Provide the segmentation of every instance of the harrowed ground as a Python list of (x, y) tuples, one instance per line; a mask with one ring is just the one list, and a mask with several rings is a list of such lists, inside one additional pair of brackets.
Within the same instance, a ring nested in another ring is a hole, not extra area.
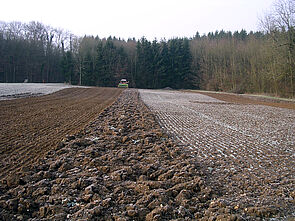
[(0, 217), (4, 220), (63, 220), (67, 219), (122, 220), (225, 220), (293, 219), (295, 207), (295, 172), (294, 165), (295, 151), (294, 142), (295, 110), (248, 102), (243, 98), (214, 97), (208, 94), (168, 91), (137, 90), (133, 89), (122, 90), (107, 88), (70, 88), (44, 96), (18, 99), (0, 102), (1, 125), (0, 156), (1, 169), (0, 174)]
[(255, 217), (270, 217), (275, 214), (282, 213), (289, 210), (294, 212), (295, 185), (295, 107), (294, 103), (264, 101), (243, 96), (223, 93), (213, 93), (205, 92), (191, 93), (175, 91), (164, 91), (140, 90), (141, 98), (154, 113), (163, 129), (174, 136), (194, 154), (198, 163), (207, 168), (208, 174), (206, 182), (219, 195), (209, 203), (212, 208), (209, 213), (213, 215), (223, 208), (232, 208), (231, 213), (238, 213), (245, 217), (249, 214)]

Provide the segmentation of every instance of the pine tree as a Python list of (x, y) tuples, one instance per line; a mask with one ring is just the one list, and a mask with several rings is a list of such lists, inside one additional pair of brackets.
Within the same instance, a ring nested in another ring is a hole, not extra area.
[(92, 59), (92, 58), (89, 52), (88, 52), (83, 62), (82, 69), (82, 85), (86, 85), (93, 86), (96, 84), (96, 77), (94, 69), (94, 65)]
[(61, 63), (62, 69), (62, 70), (64, 77), (65, 81), (71, 84), (73, 84), (75, 83), (74, 78), (74, 61), (72, 53), (69, 51), (67, 51), (64, 55)]
[(166, 41), (162, 41), (164, 42), (161, 42), (160, 52), (158, 62), (158, 87), (156, 88), (160, 88), (171, 87), (169, 80), (169, 74), (171, 74), (171, 69), (169, 53), (168, 45)]
[(142, 39), (137, 42), (136, 61), (136, 75), (135, 79), (136, 81), (136, 86), (140, 88), (153, 88), (153, 51), (151, 45), (151, 44), (147, 39), (143, 37)]
[(96, 85), (100, 86), (104, 86), (104, 64), (103, 49), (103, 45), (101, 41), (99, 41), (97, 47), (97, 53), (95, 65), (95, 71), (96, 81)]
[(181, 51), (182, 55), (181, 70), (180, 69), (181, 75), (181, 84), (178, 86), (181, 88), (192, 88), (194, 87), (193, 82), (194, 82), (194, 78), (193, 74), (191, 70), (192, 60), (192, 56), (190, 51), (189, 40), (186, 38), (185, 37), (182, 41)]

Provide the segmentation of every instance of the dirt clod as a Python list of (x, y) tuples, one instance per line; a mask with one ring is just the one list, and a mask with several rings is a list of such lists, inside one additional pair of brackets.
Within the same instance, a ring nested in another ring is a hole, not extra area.
[[(200, 167), (192, 154), (176, 144), (174, 139), (163, 133), (161, 128), (156, 121), (154, 117), (139, 98), (137, 90), (125, 90), (116, 102), (111, 106), (107, 108), (91, 123), (81, 132), (73, 136), (69, 136), (55, 149), (51, 150), (29, 168), (28, 172), (22, 172), (17, 176), (8, 176), (13, 178), (10, 185), (2, 185), (0, 190), (6, 202), (6, 207), (0, 209), (0, 216), (4, 219), (10, 219), (16, 215), (21, 215), (25, 219), (43, 218), (60, 220), (69, 216), (72, 220), (82, 219), (94, 219), (99, 216), (99, 220), (165, 220), (182, 218), (193, 219), (194, 213), (201, 213), (208, 205), (208, 199), (210, 199), (200, 173)], [(21, 205), (27, 209), (18, 208), (19, 203), (16, 199), (23, 198)], [(20, 185), (19, 177), (26, 181)], [(26, 191), (19, 191), (20, 186)], [(206, 195), (206, 200), (200, 201)]]
[[(128, 89), (123, 92), (115, 103), (105, 109), (84, 128), (67, 137), (63, 136), (54, 147), (46, 147), (40, 155), (36, 154), (34, 159), (19, 169), (19, 165), (12, 167), (13, 163), (17, 161), (17, 157), (12, 154), (9, 162), (5, 162), (8, 156), (2, 158), (1, 163), (9, 168), (10, 172), (3, 169), (0, 187), (0, 220), (7, 220), (154, 220), (254, 220), (265, 219), (279, 216), (282, 210), (268, 203), (272, 199), (287, 199), (281, 205), (294, 205), (294, 180), (287, 178), (282, 178), (270, 183), (273, 191), (267, 193), (276, 194), (257, 198), (256, 192), (262, 188), (260, 184), (272, 181), (270, 177), (259, 182), (251, 182), (253, 175), (249, 172), (227, 170), (230, 162), (221, 157), (216, 157), (211, 165), (187, 145), (176, 142), (175, 137), (169, 136), (157, 122), (155, 117), (140, 99), (137, 90)], [(240, 157), (234, 165), (241, 165)], [(258, 199), (261, 201), (257, 202), (250, 199)], [(224, 188), (223, 183), (230, 184)], [(235, 190), (244, 190), (240, 192)]]
[[(177, 91), (151, 90), (140, 89), (140, 96), (155, 115), (163, 129), (177, 140), (182, 143), (184, 148), (195, 154), (196, 160), (205, 169), (204, 176), (205, 185), (188, 187), (183, 173), (167, 171), (157, 178), (166, 182), (172, 175), (172, 180), (180, 181), (180, 188), (173, 188), (170, 192), (177, 202), (186, 207), (186, 201), (194, 197), (190, 193), (192, 188), (200, 188), (203, 194), (198, 198), (199, 202), (204, 203), (210, 201), (209, 208), (201, 215), (197, 212), (195, 213), (198, 218), (203, 215), (205, 219), (227, 219), (229, 214), (234, 214), (240, 219), (246, 220), (273, 219), (285, 219), (289, 216), (294, 216), (295, 207), (293, 195), (295, 188), (295, 169), (294, 164), (295, 148), (294, 144), (295, 136), (294, 124), (295, 120), (294, 103), (274, 103), (269, 100), (265, 101), (255, 100), (242, 96), (220, 93), (193, 93)], [(182, 154), (176, 150), (169, 155), (173, 158)], [(182, 164), (181, 166), (190, 170), (195, 170), (189, 165)], [(162, 153), (163, 149), (157, 148), (155, 154)], [(245, 208), (252, 212), (245, 212)]]

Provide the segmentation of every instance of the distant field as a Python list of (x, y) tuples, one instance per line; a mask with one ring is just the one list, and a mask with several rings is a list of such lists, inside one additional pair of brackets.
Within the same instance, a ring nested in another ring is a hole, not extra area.
[(65, 85), (67, 84), (57, 83), (7, 83), (0, 83), (0, 100), (4, 100), (18, 98), (22, 97), (37, 96), (48, 94), (64, 89), (69, 88), (77, 87), (79, 86)]

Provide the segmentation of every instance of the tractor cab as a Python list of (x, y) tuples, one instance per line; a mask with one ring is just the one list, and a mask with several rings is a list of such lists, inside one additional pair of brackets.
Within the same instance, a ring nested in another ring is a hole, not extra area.
[(128, 84), (129, 82), (125, 79), (121, 79), (120, 83), (118, 85), (119, 88), (128, 88)]

